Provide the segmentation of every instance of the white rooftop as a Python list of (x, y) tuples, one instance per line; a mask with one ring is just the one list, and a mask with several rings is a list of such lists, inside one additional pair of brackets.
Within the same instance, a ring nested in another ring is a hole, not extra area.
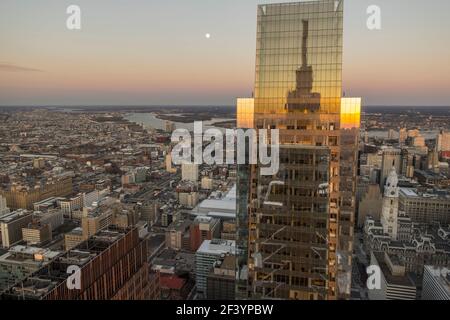
[(235, 241), (231, 240), (228, 240), (217, 239), (213, 240), (205, 240), (197, 251), (197, 253), (203, 254), (218, 255), (226, 254), (228, 253), (235, 254)]
[(399, 191), (406, 196), (411, 197), (418, 197), (418, 195), (413, 189), (409, 188), (400, 188)]

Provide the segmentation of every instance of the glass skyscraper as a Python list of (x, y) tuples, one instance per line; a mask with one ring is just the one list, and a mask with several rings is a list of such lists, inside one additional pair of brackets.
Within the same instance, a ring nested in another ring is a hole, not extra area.
[(357, 156), (361, 99), (342, 97), (343, 1), (321, 0), (294, 3), (258, 5), (256, 68), (254, 99), (238, 99), (238, 125), (244, 128), (269, 129), (278, 129), (280, 141), (280, 170), (275, 176), (262, 176), (258, 165), (238, 166), (238, 201), (237, 278), (237, 293), (240, 298), (329, 300), (349, 297), (350, 292), (355, 206)]

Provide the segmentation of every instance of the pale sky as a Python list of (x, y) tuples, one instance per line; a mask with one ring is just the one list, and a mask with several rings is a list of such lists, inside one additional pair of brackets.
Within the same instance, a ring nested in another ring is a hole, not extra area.
[[(233, 105), (236, 97), (247, 97), (251, 95), (254, 79), (256, 35), (256, 4), (287, 1), (243, 0), (9, 0), (0, 0), (0, 105)], [(365, 105), (450, 105), (450, 18), (450, 0), (345, 0), (344, 53), (344, 90), (347, 96), (362, 96)], [(66, 8), (72, 4), (80, 5), (82, 12), (82, 31), (71, 31), (66, 28)], [(370, 32), (366, 26), (368, 5), (379, 5), (382, 11), (382, 30)]]

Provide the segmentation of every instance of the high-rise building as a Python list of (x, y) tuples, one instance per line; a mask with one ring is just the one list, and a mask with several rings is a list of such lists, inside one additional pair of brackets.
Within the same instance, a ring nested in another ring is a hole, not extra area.
[[(139, 239), (137, 227), (128, 229), (115, 229), (103, 230), (64, 254), (59, 256), (37, 272), (11, 288), (3, 294), (2, 299), (33, 300), (147, 300), (150, 294), (149, 289), (149, 269), (147, 261), (147, 242)], [(79, 267), (80, 288), (68, 289), (69, 278), (68, 267)]]
[(235, 255), (235, 242), (227, 240), (215, 240), (205, 240), (197, 251), (195, 255), (196, 280), (197, 292), (200, 296), (204, 298), (207, 292), (207, 278), (216, 261), (217, 261), (229, 254)]
[(432, 266), (426, 265), (424, 267), (424, 271), (422, 293), (422, 300), (450, 300), (450, 274), (447, 268), (439, 268)]
[(215, 262), (215, 263), (207, 278), (207, 289), (206, 298), (209, 300), (235, 300), (235, 267), (236, 263), (234, 255), (228, 255), (223, 258)]
[(27, 226), (32, 220), (32, 213), (28, 211), (22, 209), (10, 213), (5, 215), (0, 218), (0, 226), (1, 240), (2, 240), (1, 247), (8, 248), (15, 244), (23, 239), (22, 228)]
[[(342, 98), (342, 67), (343, 1), (321, 0), (295, 3), (271, 4), (258, 6), (255, 96), (252, 101), (238, 100), (238, 124), (241, 128), (278, 129), (280, 145), (280, 170), (275, 176), (262, 176), (258, 165), (240, 165), (238, 169), (238, 186), (237, 289), (239, 297), (295, 299), (329, 299), (348, 298), (350, 293), (355, 207), (357, 155), (360, 121), (361, 98)], [(247, 114), (253, 107), (253, 116)]]
[(187, 234), (192, 221), (188, 220), (180, 220), (171, 224), (167, 229), (165, 233), (166, 245), (169, 248), (176, 250), (180, 250), (184, 249), (183, 243)]
[(220, 233), (220, 220), (211, 217), (205, 216), (197, 216), (193, 222), (190, 227), (190, 246), (192, 251), (197, 251), (198, 249), (205, 240), (211, 240), (219, 237)]

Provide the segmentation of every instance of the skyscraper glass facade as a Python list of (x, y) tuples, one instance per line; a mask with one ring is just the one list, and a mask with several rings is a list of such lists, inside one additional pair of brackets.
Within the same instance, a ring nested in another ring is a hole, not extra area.
[(355, 202), (357, 147), (360, 109), (360, 99), (342, 99), (343, 1), (322, 0), (294, 3), (260, 5), (258, 9), (256, 71), (253, 124), (255, 129), (278, 129), (280, 142), (280, 170), (275, 176), (262, 176), (257, 165), (242, 168), (238, 175), (238, 186), (245, 185), (239, 178), (247, 180), (248, 192), (243, 192), (238, 206), (239, 228), (247, 230), (245, 239), (238, 240), (238, 271), (240, 279), (244, 279), (244, 273), (249, 275), (244, 291), (242, 281), (238, 287), (238, 295), (256, 298), (309, 299), (334, 299), (347, 297), (350, 293), (352, 244)]

